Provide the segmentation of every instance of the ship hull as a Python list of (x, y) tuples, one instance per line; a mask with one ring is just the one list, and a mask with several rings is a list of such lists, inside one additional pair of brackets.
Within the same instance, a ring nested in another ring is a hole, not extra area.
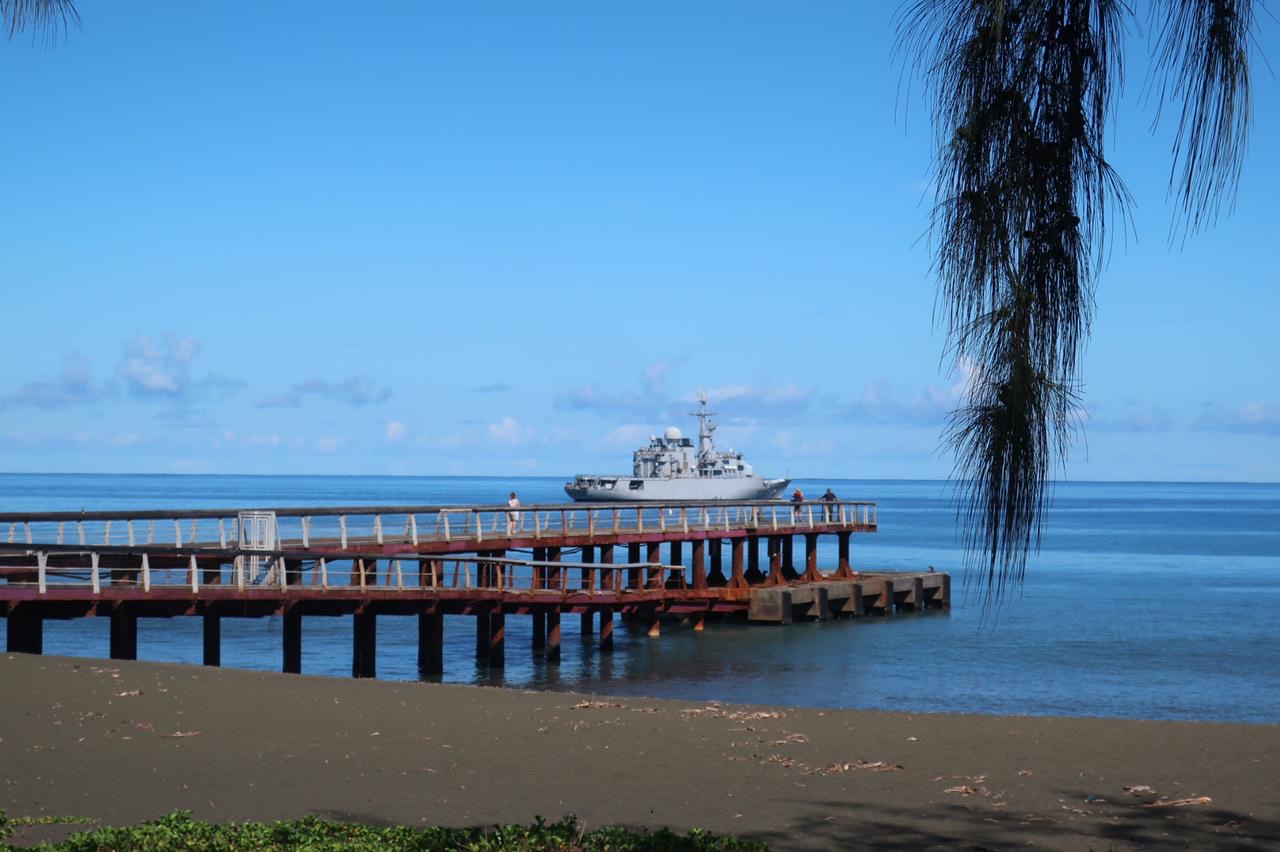
[(770, 499), (781, 495), (791, 480), (765, 480), (757, 476), (707, 479), (688, 477), (660, 478), (641, 478), (626, 476), (594, 476), (578, 478), (564, 486), (569, 497), (578, 502), (657, 502)]

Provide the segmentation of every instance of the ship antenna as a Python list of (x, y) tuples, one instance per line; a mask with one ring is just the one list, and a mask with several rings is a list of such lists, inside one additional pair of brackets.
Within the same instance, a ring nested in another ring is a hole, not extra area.
[(689, 414), (699, 418), (700, 423), (699, 436), (699, 457), (710, 458), (714, 457), (715, 452), (712, 434), (716, 428), (716, 424), (709, 419), (716, 413), (707, 409), (707, 393), (701, 389), (698, 394), (699, 410)]

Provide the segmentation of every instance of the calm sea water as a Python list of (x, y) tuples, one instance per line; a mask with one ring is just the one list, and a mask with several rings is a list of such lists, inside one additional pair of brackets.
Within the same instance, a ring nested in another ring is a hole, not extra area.
[[(1026, 583), (995, 615), (984, 618), (975, 589), (966, 589), (947, 485), (941, 482), (800, 480), (805, 493), (819, 494), (830, 485), (842, 498), (879, 500), (880, 532), (854, 538), (853, 559), (856, 568), (918, 570), (930, 565), (957, 573), (951, 611), (784, 627), (716, 625), (701, 633), (669, 624), (658, 641), (619, 625), (613, 654), (602, 654), (576, 633), (577, 618), (564, 618), (563, 663), (557, 667), (534, 661), (529, 651), (529, 618), (509, 616), (506, 668), (496, 673), (475, 664), (473, 620), (447, 617), (444, 681), (690, 699), (887, 710), (1280, 722), (1280, 484), (1071, 483), (1058, 485), (1042, 550), (1029, 567)], [(90, 509), (499, 502), (516, 489), (525, 503), (563, 502), (562, 479), (73, 475), (0, 475), (0, 511)], [(280, 670), (280, 619), (224, 619), (223, 663), (232, 667)], [(316, 617), (304, 620), (304, 673), (349, 676), (351, 619)], [(139, 657), (148, 660), (199, 663), (201, 652), (198, 619), (143, 619), (139, 629)], [(416, 621), (389, 616), (378, 619), (378, 673), (383, 679), (416, 679)], [(52, 654), (107, 656), (108, 620), (82, 619), (45, 624), (45, 651)], [(821, 555), (823, 568), (834, 566), (834, 540)]]

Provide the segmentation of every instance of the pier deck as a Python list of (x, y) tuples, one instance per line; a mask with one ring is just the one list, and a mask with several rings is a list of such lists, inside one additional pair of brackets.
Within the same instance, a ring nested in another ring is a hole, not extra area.
[[(303, 616), (353, 616), (353, 675), (375, 675), (377, 615), (419, 617), (419, 666), (427, 676), (442, 671), (442, 616), (457, 613), (476, 618), (476, 654), (491, 666), (503, 665), (506, 615), (533, 617), (533, 650), (552, 664), (560, 659), (560, 615), (578, 614), (583, 632), (594, 632), (598, 616), (601, 648), (611, 649), (615, 615), (645, 625), (656, 638), (665, 619), (686, 618), (700, 631), (708, 619), (735, 617), (778, 623), (950, 605), (949, 576), (941, 573), (895, 574), (854, 571), (850, 561), (850, 538), (877, 529), (877, 505), (862, 500), (794, 505), (773, 500), (737, 503), (539, 505), (513, 511), (504, 506), (389, 506), (213, 510), (0, 514), (9, 539), (0, 545), (0, 603), (10, 651), (41, 653), (43, 620), (101, 616), (111, 618), (111, 657), (136, 658), (137, 618), (191, 616), (204, 619), (204, 661), (220, 663), (220, 618), (283, 615), (284, 670), (300, 671)], [(820, 536), (836, 537), (837, 563), (825, 572), (818, 564)], [(798, 538), (805, 541), (801, 560), (794, 557)], [(615, 561), (615, 551), (625, 547), (625, 561)]]

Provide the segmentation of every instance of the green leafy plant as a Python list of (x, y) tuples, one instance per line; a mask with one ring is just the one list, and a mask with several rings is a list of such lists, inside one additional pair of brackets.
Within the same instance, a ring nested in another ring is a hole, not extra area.
[[(361, 850), (472, 850), (478, 852), (548, 852), (559, 849), (577, 852), (743, 852), (766, 849), (763, 844), (721, 837), (696, 829), (681, 835), (666, 828), (642, 832), (612, 826), (585, 832), (572, 815), (550, 824), (540, 817), (532, 824), (469, 828), (374, 826), (330, 821), (314, 816), (268, 824), (254, 822), (213, 824), (193, 819), (189, 811), (181, 811), (133, 826), (100, 828), (76, 833), (61, 842), (40, 844), (39, 849), (67, 852), (97, 852), (101, 850), (157, 850), (163, 852), (186, 850)], [(85, 821), (77, 818), (8, 819), (0, 810), (0, 839), (11, 836), (15, 826)]]

